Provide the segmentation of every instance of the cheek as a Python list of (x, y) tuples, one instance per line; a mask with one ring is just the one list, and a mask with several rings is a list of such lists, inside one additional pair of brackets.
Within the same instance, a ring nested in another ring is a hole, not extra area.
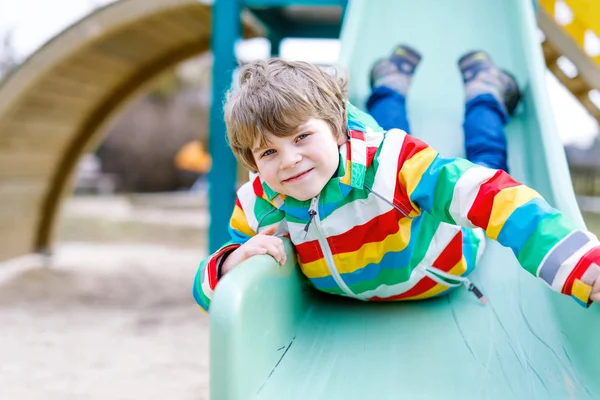
[(257, 165), (258, 166), (258, 170), (261, 176), (267, 183), (270, 187), (278, 182), (277, 177), (277, 169), (272, 163), (268, 162), (262, 162)]
[(339, 148), (338, 144), (334, 141), (332, 141), (323, 149), (325, 150), (326, 148), (326, 152), (325, 157), (329, 160), (331, 160), (337, 163), (339, 156)]

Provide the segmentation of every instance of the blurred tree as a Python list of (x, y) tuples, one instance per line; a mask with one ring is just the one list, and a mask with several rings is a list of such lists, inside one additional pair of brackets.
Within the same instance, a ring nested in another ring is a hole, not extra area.
[(181, 77), (178, 69), (166, 72), (157, 78), (147, 93), (118, 115), (107, 137), (96, 152), (101, 162), (103, 172), (117, 175), (119, 184), (118, 190), (130, 192), (146, 192), (169, 191), (189, 188), (196, 179), (196, 174), (178, 169), (175, 163), (176, 156), (180, 149), (192, 141), (201, 141), (206, 149), (208, 133), (208, 112), (207, 103), (203, 99), (210, 87), (198, 86), (188, 80)]

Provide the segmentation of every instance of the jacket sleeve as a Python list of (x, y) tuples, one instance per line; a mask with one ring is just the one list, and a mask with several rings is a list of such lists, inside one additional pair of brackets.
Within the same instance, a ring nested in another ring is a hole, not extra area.
[(443, 158), (425, 143), (407, 134), (402, 140), (398, 163), (398, 180), (416, 213), (424, 210), (443, 222), (473, 228), (478, 227), (484, 229), (488, 237), (511, 249), (524, 269), (542, 280), (554, 290), (573, 297), (580, 305), (589, 306), (593, 282), (600, 277), (600, 243), (594, 235), (589, 232), (578, 229), (575, 223), (549, 204), (534, 190), (518, 182), (505, 172), (476, 165), (464, 159)]
[(212, 255), (201, 261), (193, 285), (193, 295), (196, 301), (204, 311), (208, 311), (213, 292), (219, 280), (218, 270), (221, 263), (229, 254), (238, 248), (257, 233), (251, 228), (246, 214), (238, 197), (229, 224), (229, 232), (232, 239), (224, 245)]

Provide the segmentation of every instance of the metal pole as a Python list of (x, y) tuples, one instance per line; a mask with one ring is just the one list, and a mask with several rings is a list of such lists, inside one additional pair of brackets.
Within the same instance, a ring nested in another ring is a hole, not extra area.
[(223, 117), (223, 101), (226, 90), (230, 87), (233, 71), (237, 64), (234, 49), (235, 42), (241, 35), (241, 26), (240, 17), (242, 9), (240, 0), (215, 0), (212, 9), (212, 35), (211, 42), (213, 57), (212, 82), (212, 101), (210, 113), (210, 121), (209, 150), (213, 160), (213, 165), (208, 176), (209, 186), (209, 205), (210, 219), (208, 244), (210, 253), (215, 251), (229, 239), (228, 230), (229, 219), (235, 204), (236, 175), (237, 169), (235, 159), (227, 144), (225, 123)]

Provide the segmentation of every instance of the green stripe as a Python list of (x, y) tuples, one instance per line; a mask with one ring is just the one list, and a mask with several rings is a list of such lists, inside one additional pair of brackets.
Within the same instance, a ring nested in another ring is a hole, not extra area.
[(279, 210), (275, 210), (270, 213), (264, 217), (264, 220), (260, 221), (260, 218), (257, 222), (261, 222), (261, 227), (263, 227), (277, 223), (278, 223), (285, 218), (285, 214), (283, 211)]
[[(461, 233), (466, 236), (466, 240), (471, 247), (471, 250), (468, 252), (466, 252), (464, 248), (465, 244), (465, 239), (463, 239), (463, 255), (465, 255), (465, 259), (467, 263), (468, 268), (476, 268), (476, 261), (477, 254), (481, 245), (481, 238), (476, 235), (472, 229), (467, 229), (463, 228)], [(467, 258), (467, 253), (469, 254)]]
[(321, 290), (322, 291), (326, 293), (337, 295), (345, 295), (345, 293), (341, 288), (337, 287), (335, 288), (329, 288)]
[(540, 221), (536, 230), (527, 241), (519, 252), (518, 260), (523, 268), (535, 276), (537, 276), (537, 269), (543, 259), (554, 246), (567, 235), (578, 227), (569, 219), (562, 214), (558, 213), (549, 216)]
[(381, 270), (379, 274), (372, 280), (359, 282), (349, 286), (353, 292), (359, 294), (368, 291), (373, 290), (382, 285), (386, 285), (390, 286), (404, 282), (409, 281), (413, 268), (403, 268), (399, 267), (399, 268)]
[(444, 166), (440, 172), (435, 189), (433, 206), (435, 215), (445, 222), (453, 224), (457, 224), (456, 223), (450, 213), (450, 209), (455, 187), (457, 183), (465, 172), (476, 166), (465, 159), (458, 158), (453, 162)]
[(329, 180), (323, 189), (320, 194), (320, 204), (334, 204), (338, 203), (343, 200), (342, 192), (340, 187), (339, 178), (336, 178)]
[(253, 211), (255, 216), (258, 222), (259, 221), (260, 223), (261, 218), (265, 216), (268, 213), (275, 208), (271, 203), (266, 200), (265, 199), (256, 197), (256, 201), (255, 202)]
[(432, 239), (441, 223), (429, 214), (425, 212), (421, 215), (423, 219), (416, 239), (417, 241), (413, 251), (409, 266), (411, 271), (422, 261), (431, 244)]
[(193, 291), (194, 297), (198, 304), (207, 311), (210, 305), (210, 300), (204, 293), (202, 289), (202, 279), (204, 275), (204, 270), (208, 260), (211, 258), (209, 257), (200, 262), (199, 267), (196, 273), (194, 280)]
[(354, 188), (362, 189), (362, 183), (364, 182), (366, 167), (364, 165), (351, 161), (351, 180), (350, 185)]
[(307, 217), (303, 219), (297, 218), (289, 214), (285, 216), (286, 220), (290, 223), (295, 223), (306, 224), (308, 221), (308, 215), (307, 213)]

